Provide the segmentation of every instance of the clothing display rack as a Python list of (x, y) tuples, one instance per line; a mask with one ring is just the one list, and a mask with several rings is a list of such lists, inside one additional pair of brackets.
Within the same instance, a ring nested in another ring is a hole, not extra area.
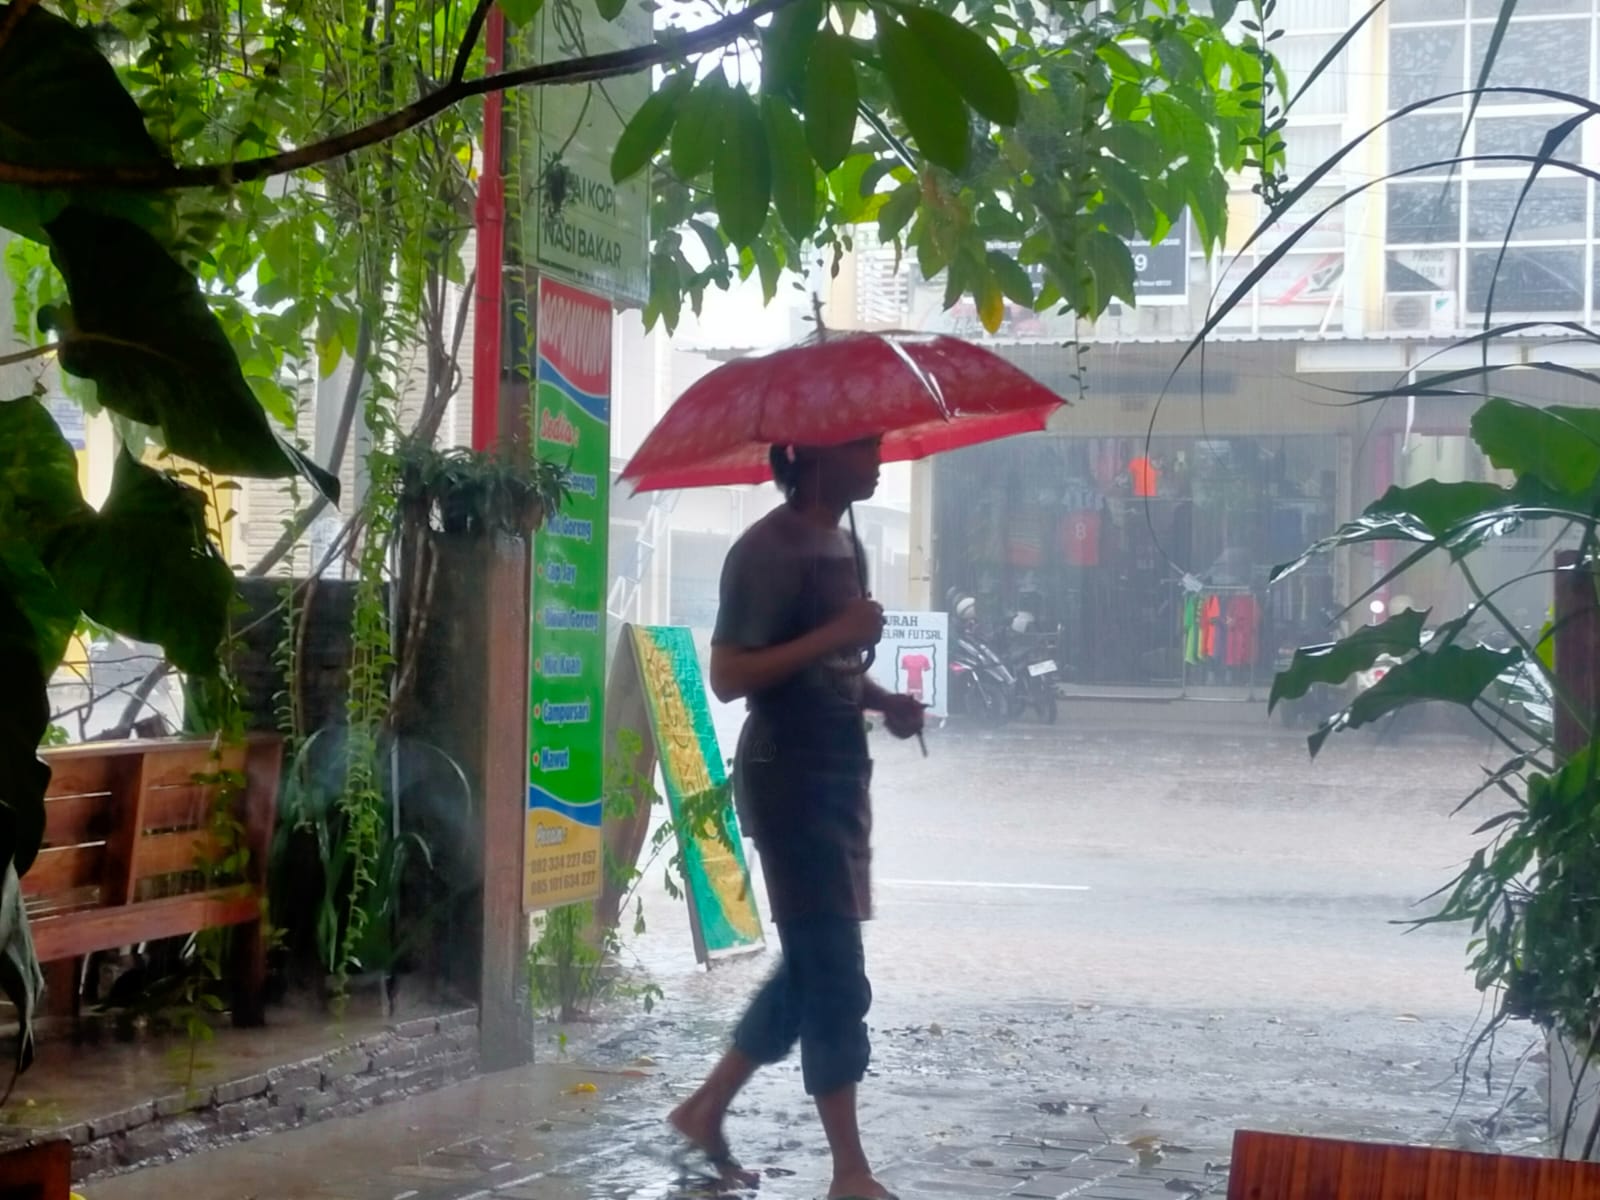
[[(1210, 585), (1186, 576), (1182, 620), (1183, 652), (1182, 692), (1185, 698), (1253, 702), (1256, 698), (1256, 676), (1262, 653), (1264, 607), (1256, 589), (1247, 585)], [(1246, 687), (1246, 695), (1239, 697), (1198, 697), (1189, 695), (1190, 686)]]

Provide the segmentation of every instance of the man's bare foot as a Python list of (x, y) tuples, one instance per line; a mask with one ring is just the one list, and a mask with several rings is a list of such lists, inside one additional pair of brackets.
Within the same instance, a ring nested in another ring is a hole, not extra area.
[(869, 1173), (865, 1174), (835, 1177), (828, 1193), (829, 1200), (896, 1200), (894, 1194)]
[(668, 1118), (668, 1123), (693, 1150), (702, 1156), (724, 1185), (739, 1188), (752, 1188), (759, 1185), (760, 1173), (744, 1170), (732, 1156), (722, 1126), (724, 1114), (697, 1093), (673, 1111)]

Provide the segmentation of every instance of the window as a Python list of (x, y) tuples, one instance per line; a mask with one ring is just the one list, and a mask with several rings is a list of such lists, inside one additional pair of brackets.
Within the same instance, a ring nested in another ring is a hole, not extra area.
[(1468, 240), (1473, 242), (1510, 240), (1515, 241), (1583, 241), (1587, 222), (1587, 182), (1579, 178), (1559, 178), (1540, 175), (1517, 210), (1517, 204), (1525, 185), (1521, 180), (1474, 181), (1468, 184)]
[[(1497, 315), (1581, 315), (1589, 311), (1600, 269), (1595, 260), (1600, 227), (1590, 180), (1556, 167), (1545, 167), (1523, 198), (1530, 165), (1515, 158), (1540, 154), (1546, 138), (1579, 111), (1571, 105), (1542, 96), (1511, 93), (1485, 96), (1465, 139), (1467, 163), (1423, 172), (1386, 183), (1386, 288), (1389, 293), (1446, 292), (1455, 295), (1464, 322), (1480, 316), (1491, 301)], [(1389, 107), (1391, 111), (1474, 87), (1494, 36), (1503, 0), (1391, 0)], [(1534, 88), (1592, 97), (1597, 16), (1595, 0), (1520, 0), (1495, 58), (1489, 85), (1504, 88)], [(1388, 170), (1394, 173), (1455, 157), (1469, 105), (1459, 95), (1405, 116), (1388, 126)], [(1569, 133), (1555, 152), (1556, 159), (1581, 164), (1594, 159), (1594, 142), (1585, 148), (1586, 127)]]
[[(1537, 155), (1541, 150), (1546, 137), (1567, 118), (1563, 115), (1552, 114), (1548, 116), (1524, 117), (1494, 117), (1480, 116), (1475, 123), (1475, 152), (1480, 155)], [(1576, 130), (1567, 136), (1557, 149), (1556, 158), (1576, 162), (1582, 161), (1582, 133)]]
[(1465, 14), (1465, 0), (1394, 0), (1391, 4), (1391, 21), (1396, 24), (1411, 22), (1436, 22), (1462, 18)]
[[(1389, 148), (1389, 171), (1397, 172), (1445, 161), (1455, 156), (1461, 133), (1463, 118), (1462, 114), (1434, 115), (1424, 110), (1401, 117), (1388, 126)], [(1427, 174), (1448, 174), (1449, 167), (1441, 167)]]
[(1460, 241), (1460, 184), (1456, 182), (1445, 184), (1430, 182), (1391, 183), (1388, 188), (1387, 203), (1388, 238), (1390, 243), (1434, 243)]
[[(1518, 14), (1525, 16), (1552, 14), (1576, 14), (1587, 15), (1590, 10), (1590, 0), (1518, 0)], [(1479, 18), (1497, 19), (1502, 5), (1502, 0), (1472, 0), (1473, 17)], [(1427, 4), (1436, 4), (1443, 8), (1442, 0), (1422, 0)], [(1455, 8), (1459, 11), (1460, 5), (1459, 0), (1455, 0)]]
[[(1432, 98), (1445, 96), (1463, 90), (1466, 31), (1458, 25), (1395, 30), (1390, 37), (1389, 101), (1392, 109), (1400, 109)], [(1461, 104), (1457, 101), (1438, 104), (1440, 109)]]
[[(1331, 48), (1336, 39), (1322, 36), (1296, 36), (1291, 33), (1275, 43), (1273, 48), (1290, 84), (1292, 96)], [(1295, 103), (1291, 114), (1297, 117), (1340, 117), (1347, 111), (1347, 81), (1349, 77), (1347, 70), (1330, 69), (1324, 71)]]
[(1484, 312), (1488, 301), (1491, 283), (1494, 287), (1494, 310), (1503, 313), (1570, 313), (1584, 309), (1583, 252), (1559, 248), (1528, 249), (1514, 248), (1507, 252), (1496, 277), (1495, 268), (1500, 251), (1496, 249), (1473, 249), (1468, 252), (1468, 307), (1473, 313)]
[[(1589, 89), (1589, 55), (1585, 44), (1590, 32), (1588, 20), (1553, 19), (1545, 20), (1513, 20), (1508, 27), (1488, 80), (1490, 87), (1544, 88), (1584, 97)], [(1494, 23), (1473, 23), (1471, 80), (1474, 86), (1480, 75), (1494, 29)], [(1482, 99), (1485, 106), (1538, 103), (1538, 97), (1489, 94)]]

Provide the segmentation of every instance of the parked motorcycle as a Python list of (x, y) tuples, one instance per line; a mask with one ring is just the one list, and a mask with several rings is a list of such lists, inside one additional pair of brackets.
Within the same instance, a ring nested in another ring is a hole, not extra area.
[(1020, 717), (1030, 708), (1037, 712), (1040, 722), (1053, 725), (1058, 717), (1060, 668), (1057, 661), (1061, 630), (1036, 631), (1034, 614), (1020, 610), (1012, 618), (1010, 632), (1002, 649), (1002, 657), (1018, 683), (1011, 699), (1011, 716)]
[(978, 636), (976, 629), (976, 604), (971, 596), (956, 597), (951, 609), (954, 625), (950, 660), (951, 712), (988, 724), (1001, 724), (1013, 714), (1013, 699), (1019, 689), (1018, 678), (995, 651)]

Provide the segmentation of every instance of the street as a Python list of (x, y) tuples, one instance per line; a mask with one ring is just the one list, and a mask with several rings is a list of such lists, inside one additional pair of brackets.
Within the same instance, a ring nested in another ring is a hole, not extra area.
[[(929, 757), (875, 734), (878, 910), (866, 942), (877, 1001), (871, 1018), (881, 1066), (920, 1078), (983, 1078), (1046, 1103), (1120, 1104), (1129, 1114), (1148, 1110), (1155, 1133), (1221, 1147), (1232, 1127), (1245, 1123), (1474, 1144), (1482, 1131), (1459, 1117), (1494, 1111), (1531, 1034), (1510, 1033), (1476, 1061), (1474, 1084), (1457, 1115), (1458, 1064), (1483, 1014), (1466, 967), (1466, 930), (1400, 924), (1429, 911), (1417, 903), (1449, 880), (1474, 849), (1478, 808), (1450, 816), (1480, 778), (1481, 745), (1420, 736), (1385, 745), (1361, 736), (1336, 737), (1314, 763), (1301, 736), (1269, 729), (1258, 709), (1241, 706), (1066, 706), (1055, 728), (1018, 723), (992, 731), (942, 730), (929, 735)], [(706, 977), (687, 970), (689, 935), (681, 909), (661, 894), (646, 901), (649, 930), (637, 953), (668, 999), (643, 1029), (693, 1030), (694, 1037), (647, 1036), (656, 1054), (714, 1053), (721, 1027), (767, 967), (760, 960), (718, 967)], [(1539, 1073), (1528, 1067), (1513, 1084), (1528, 1091), (1490, 1134), (1527, 1136)]]
[[(878, 917), (868, 928), (875, 1066), (861, 1093), (863, 1133), (886, 1181), (902, 1196), (1144, 1197), (1221, 1195), (1232, 1131), (1247, 1127), (1529, 1152), (1540, 1138), (1542, 1065), (1520, 1063), (1533, 1037), (1517, 1029), (1480, 1052), (1466, 1086), (1459, 1065), (1482, 1014), (1465, 967), (1464, 931), (1398, 927), (1471, 851), (1474, 814), (1448, 815), (1475, 783), (1482, 747), (1454, 740), (1338, 740), (1313, 764), (1300, 737), (1277, 733), (1244, 706), (1066, 706), (1059, 726), (930, 731), (927, 760), (910, 744), (876, 743)], [(611, 999), (598, 1022), (547, 1028), (540, 1053), (560, 1077), (511, 1071), (353, 1118), (263, 1139), (92, 1188), (92, 1200), (145, 1200), (181, 1192), (194, 1200), (242, 1200), (243, 1196), (554, 1200), (591, 1196), (663, 1199), (705, 1194), (675, 1185), (664, 1115), (720, 1052), (731, 1020), (773, 962), (771, 951), (701, 971), (694, 967), (686, 908), (665, 894), (657, 861), (644, 888), (646, 933), (629, 941), (629, 971), (661, 985), (665, 998), (648, 1014), (626, 996)], [(728, 1131), (738, 1153), (765, 1176), (762, 1196), (802, 1200), (826, 1188), (825, 1144), (792, 1062), (758, 1076), (735, 1110)], [(717, 714), (728, 746), (738, 713)]]

